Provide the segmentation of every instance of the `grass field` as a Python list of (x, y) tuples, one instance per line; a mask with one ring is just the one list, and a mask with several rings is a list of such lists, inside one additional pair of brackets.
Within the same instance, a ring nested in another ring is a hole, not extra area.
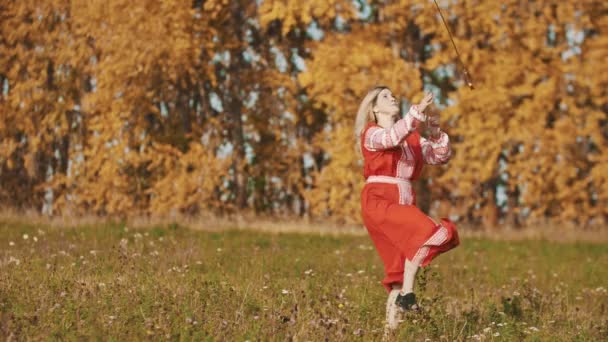
[[(379, 283), (382, 277), (382, 264), (367, 236), (322, 236), (318, 234), (276, 234), (245, 231), (208, 232), (191, 230), (177, 225), (167, 225), (134, 230), (119, 224), (93, 225), (76, 228), (61, 228), (0, 222), (0, 337), (4, 340), (46, 339), (173, 340), (262, 340), (341, 341), (382, 339), (386, 293)], [(439, 257), (419, 275), (416, 290), (424, 311), (408, 317), (392, 337), (397, 340), (603, 340), (608, 340), (608, 244), (558, 243), (539, 240), (505, 242), (463, 237), (460, 247)]]

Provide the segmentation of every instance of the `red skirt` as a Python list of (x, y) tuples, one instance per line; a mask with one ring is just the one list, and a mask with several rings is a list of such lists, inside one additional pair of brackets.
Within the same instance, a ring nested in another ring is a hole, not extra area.
[(445, 227), (448, 233), (447, 238), (440, 246), (429, 246), (429, 252), (419, 266), (426, 266), (438, 255), (455, 247), (459, 244), (459, 237), (455, 226), (449, 219), (441, 218), (441, 225), (435, 222), (414, 205), (400, 205), (398, 186), (394, 184), (380, 183), (367, 183), (362, 190), (361, 201), (363, 221), (374, 244), (384, 264), (385, 278), (381, 281), (388, 293), (393, 283), (402, 284), (405, 259), (411, 260), (418, 251), (441, 226)]

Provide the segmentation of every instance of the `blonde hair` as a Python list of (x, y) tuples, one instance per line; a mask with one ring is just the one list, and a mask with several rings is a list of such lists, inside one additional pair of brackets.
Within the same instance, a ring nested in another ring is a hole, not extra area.
[(378, 95), (381, 91), (385, 89), (390, 89), (386, 86), (377, 86), (368, 91), (368, 92), (362, 101), (357, 112), (354, 129), (355, 141), (356, 141), (355, 148), (357, 152), (360, 157), (362, 156), (361, 142), (363, 131), (367, 123), (373, 121), (377, 121), (373, 112), (373, 108), (376, 103)]

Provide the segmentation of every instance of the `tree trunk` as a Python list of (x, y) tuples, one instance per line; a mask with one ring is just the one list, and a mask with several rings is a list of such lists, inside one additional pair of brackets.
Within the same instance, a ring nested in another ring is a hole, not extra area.
[(239, 47), (230, 49), (230, 53), (231, 63), (229, 69), (229, 82), (227, 89), (229, 93), (229, 106), (228, 106), (231, 128), (231, 135), (233, 146), (233, 161), (232, 165), (234, 174), (233, 178), (234, 184), (236, 206), (239, 210), (245, 208), (247, 204), (247, 192), (246, 185), (247, 181), (245, 173), (246, 160), (245, 151), (245, 143), (241, 110), (242, 106), (240, 90), (241, 90), (241, 82), (240, 73), (246, 66), (243, 57), (243, 49), (244, 49), (242, 28), (245, 24), (240, 2), (235, 0), (232, 5), (232, 12), (234, 28), (234, 32), (236, 39), (240, 42)]

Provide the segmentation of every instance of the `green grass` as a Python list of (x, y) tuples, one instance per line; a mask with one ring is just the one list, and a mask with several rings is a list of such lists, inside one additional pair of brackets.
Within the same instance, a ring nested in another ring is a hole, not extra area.
[[(151, 227), (145, 230), (132, 230), (120, 224), (112, 224), (71, 228), (56, 228), (0, 222), (0, 336), (4, 340), (44, 339), (59, 340), (105, 339), (118, 341), (133, 340), (288, 340), (382, 340), (386, 294), (379, 282), (383, 275), (381, 262), (368, 237), (335, 237), (299, 234), (275, 234), (239, 231), (228, 231), (223, 233), (194, 231), (175, 225)], [(422, 313), (407, 317), (393, 337), (399, 340), (578, 340), (608, 340), (607, 306), (608, 248), (607, 244), (555, 243), (540, 240), (512, 242), (463, 239), (460, 247), (439, 257), (419, 274), (416, 291), (424, 309)]]

